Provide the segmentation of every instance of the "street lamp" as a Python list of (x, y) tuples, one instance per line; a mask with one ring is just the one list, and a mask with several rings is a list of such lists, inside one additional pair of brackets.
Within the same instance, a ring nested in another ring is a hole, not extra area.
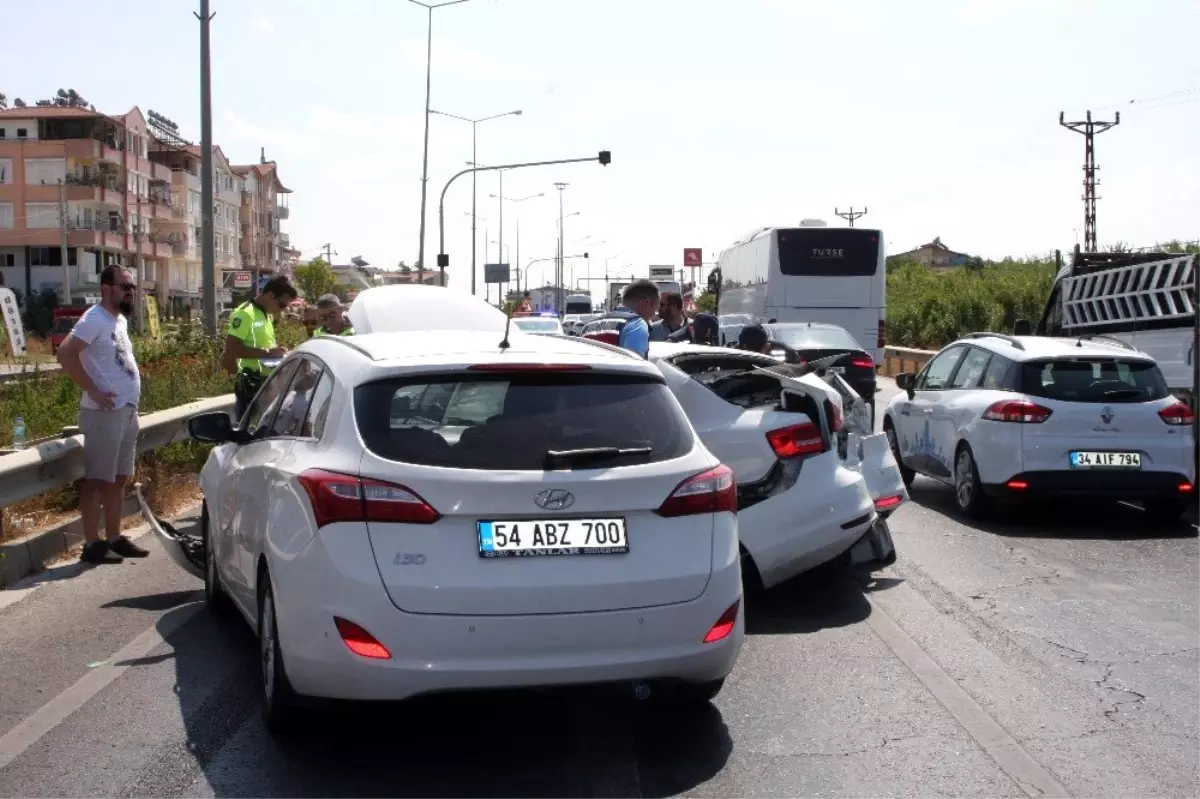
[[(500, 200), (500, 206), (502, 211), (504, 201), (515, 203), (523, 202), (535, 198), (544, 197), (544, 193), (538, 193), (519, 198), (509, 198), (502, 195), (490, 194), (489, 198)], [(516, 221), (516, 262), (519, 268), (520, 257), (519, 254), (519, 214)], [(501, 227), (500, 240), (503, 241), (503, 228), (501, 222)]]
[[(426, 95), (425, 112), (423, 166), (422, 173), (421, 214), (420, 225), (418, 266), (419, 278), (423, 283), (423, 274), (425, 266), (424, 255), (428, 169), (429, 137), (429, 127), (431, 80), (432, 13), (436, 9), (466, 2), (468, 0), (446, 0), (440, 3), (427, 3), (420, 0), (408, 0), (426, 9), (428, 14)], [(211, 208), (211, 201), (206, 199), (205, 203)], [(205, 172), (212, 171), (206, 165)]]
[[(474, 119), (434, 110), (428, 112), (471, 123), (472, 129), (472, 160), (469, 165), (475, 166), (476, 154), (476, 132), (477, 124), (511, 115), (516, 116), (522, 115), (523, 111), (519, 109), (482, 118)], [(472, 228), (472, 254), (471, 289), (472, 295), (476, 295), (476, 245), (477, 235), (475, 226), (473, 221)], [(470, 213), (474, 216), (476, 212), (476, 176), (472, 174), (472, 207)], [(421, 212), (424, 218), (424, 200)]]

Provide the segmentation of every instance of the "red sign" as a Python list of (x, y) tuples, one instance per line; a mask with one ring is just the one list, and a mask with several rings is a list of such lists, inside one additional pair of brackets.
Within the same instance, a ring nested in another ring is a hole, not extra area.
[(701, 248), (684, 248), (684, 267), (698, 267), (702, 266), (702, 252)]

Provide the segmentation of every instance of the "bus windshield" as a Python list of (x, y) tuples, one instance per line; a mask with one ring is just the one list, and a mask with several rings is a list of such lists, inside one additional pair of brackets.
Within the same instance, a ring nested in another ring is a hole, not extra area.
[(880, 244), (878, 231), (864, 229), (798, 228), (778, 230), (778, 255), (780, 271), (784, 276), (835, 276), (862, 277), (875, 275), (879, 266)]

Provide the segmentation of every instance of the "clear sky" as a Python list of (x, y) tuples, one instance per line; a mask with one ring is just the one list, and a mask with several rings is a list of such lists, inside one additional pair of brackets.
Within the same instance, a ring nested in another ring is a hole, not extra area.
[[(864, 224), (882, 228), (891, 253), (940, 237), (953, 249), (994, 258), (1071, 248), (1082, 231), (1083, 137), (1057, 126), (1059, 110), (1077, 119), (1090, 106), (1105, 120), (1120, 107), (1121, 126), (1096, 138), (1101, 180), (1098, 225), (1100, 244), (1200, 238), (1200, 8), (1198, 0), (949, 0), (825, 2), (800, 0), (473, 0), (434, 12), (432, 108), (476, 119), (520, 108), (525, 113), (478, 125), (478, 159), (486, 164), (584, 157), (609, 148), (614, 163), (528, 169), (506, 175), (505, 196), (546, 195), (504, 208), (504, 244), (515, 264), (519, 213), (521, 262), (554, 255), (558, 209), (554, 181), (565, 181), (566, 250), (590, 251), (593, 277), (609, 270), (645, 275), (648, 264), (681, 264), (683, 247), (703, 247), (706, 259), (754, 227), (833, 217), (834, 207), (869, 207)], [(377, 267), (416, 262), (418, 247), (426, 11), (404, 0), (212, 0), (214, 138), (234, 162), (255, 162), (262, 146), (294, 193), (285, 230), (308, 257), (329, 241), (342, 261), (359, 254)], [(42, 0), (5, 9), (0, 91), (32, 101), (72, 87), (103, 111), (119, 113), (136, 104), (176, 120), (186, 138), (199, 139), (198, 3), (181, 0)], [(471, 158), (471, 125), (435, 115), (431, 120), (426, 264), (436, 264), (438, 197), (447, 178)], [(454, 288), (469, 288), (471, 183), (468, 176), (451, 187), (446, 200), (446, 239)], [(499, 236), (496, 174), (478, 179), (479, 264)], [(59, 34), (75, 43), (58, 50)]]

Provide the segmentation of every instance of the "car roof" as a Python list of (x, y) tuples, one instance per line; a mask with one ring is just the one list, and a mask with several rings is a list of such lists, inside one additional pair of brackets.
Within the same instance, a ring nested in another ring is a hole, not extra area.
[(649, 352), (651, 359), (670, 357), (675, 355), (688, 354), (726, 355), (749, 357), (764, 357), (773, 358), (773, 356), (730, 347), (722, 347), (684, 342), (663, 342), (651, 342)]
[(835, 330), (847, 332), (845, 328), (834, 324), (819, 322), (788, 322), (784, 323), (774, 322), (763, 323), (763, 326), (769, 328), (782, 328), (786, 329), (797, 328), (803, 328)]
[(979, 333), (958, 339), (953, 345), (967, 344), (991, 351), (1013, 360), (1021, 362), (1063, 357), (1088, 358), (1108, 358), (1119, 357), (1124, 359), (1154, 362), (1152, 357), (1140, 351), (1111, 339), (1079, 337), (1015, 336), (992, 333)]
[(349, 337), (322, 337), (308, 341), (300, 348), (324, 359), (356, 361), (370, 372), (412, 368), (416, 371), (430, 371), (446, 367), (454, 368), (479, 364), (522, 363), (558, 363), (594, 366), (604, 370), (638, 373), (658, 376), (657, 370), (648, 362), (625, 350), (609, 347), (573, 337), (524, 333), (515, 324), (509, 332), (507, 349), (500, 349), (501, 335), (488, 331), (422, 331), (357, 334)]

